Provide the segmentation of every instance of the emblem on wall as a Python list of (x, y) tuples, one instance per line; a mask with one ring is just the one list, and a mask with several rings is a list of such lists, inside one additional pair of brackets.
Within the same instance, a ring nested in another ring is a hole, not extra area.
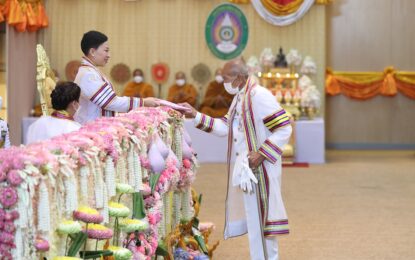
[(216, 57), (224, 60), (228, 60), (236, 57), (242, 53), (246, 46), (248, 38), (248, 24), (245, 16), (241, 10), (236, 6), (232, 4), (221, 4), (212, 11), (209, 16), (206, 23), (205, 34), (208, 47)]

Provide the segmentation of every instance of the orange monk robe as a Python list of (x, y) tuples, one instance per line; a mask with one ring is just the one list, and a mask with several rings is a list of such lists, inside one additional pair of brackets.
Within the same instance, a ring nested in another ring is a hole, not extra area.
[(224, 89), (223, 83), (219, 83), (215, 81), (212, 81), (207, 88), (205, 96), (203, 101), (200, 107), (200, 112), (208, 115), (215, 118), (221, 117), (225, 116), (228, 111), (229, 107), (232, 102), (234, 96), (233, 96), (226, 92), (225, 87)]
[(195, 88), (191, 85), (190, 84), (186, 84), (183, 86), (179, 86), (175, 84), (175, 85), (171, 86), (169, 90), (167, 100), (174, 103), (182, 103), (186, 102), (190, 104), (190, 105), (194, 107), (196, 103), (197, 96), (197, 92)]
[(143, 82), (139, 83), (133, 82), (129, 82), (125, 87), (123, 94), (123, 96), (134, 97), (146, 98), (147, 97), (154, 97), (154, 93), (153, 88), (150, 84)]

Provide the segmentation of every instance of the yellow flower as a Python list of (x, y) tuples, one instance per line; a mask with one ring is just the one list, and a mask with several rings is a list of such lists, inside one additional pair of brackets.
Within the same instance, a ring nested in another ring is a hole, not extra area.
[(122, 204), (114, 202), (109, 202), (108, 206), (109, 210), (109, 215), (113, 217), (128, 217), (128, 216), (130, 213), (130, 209)]

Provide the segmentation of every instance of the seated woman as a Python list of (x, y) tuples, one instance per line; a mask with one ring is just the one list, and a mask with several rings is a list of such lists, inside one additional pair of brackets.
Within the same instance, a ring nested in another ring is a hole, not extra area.
[(52, 138), (52, 137), (77, 130), (82, 126), (80, 124), (74, 121), (74, 115), (79, 108), (79, 101), (81, 90), (77, 84), (72, 82), (59, 82), (51, 94), (51, 102), (54, 110), (50, 116), (43, 116), (40, 118), (29, 127), (27, 137), (27, 144)]

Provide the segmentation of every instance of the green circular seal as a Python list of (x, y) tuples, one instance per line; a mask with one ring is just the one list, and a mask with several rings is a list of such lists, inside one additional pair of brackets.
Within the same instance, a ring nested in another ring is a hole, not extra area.
[(245, 49), (248, 38), (248, 25), (247, 20), (244, 14), (237, 6), (230, 4), (221, 4), (212, 11), (207, 19), (205, 31), (206, 40), (209, 48), (216, 57), (224, 60), (228, 60), (237, 57)]

